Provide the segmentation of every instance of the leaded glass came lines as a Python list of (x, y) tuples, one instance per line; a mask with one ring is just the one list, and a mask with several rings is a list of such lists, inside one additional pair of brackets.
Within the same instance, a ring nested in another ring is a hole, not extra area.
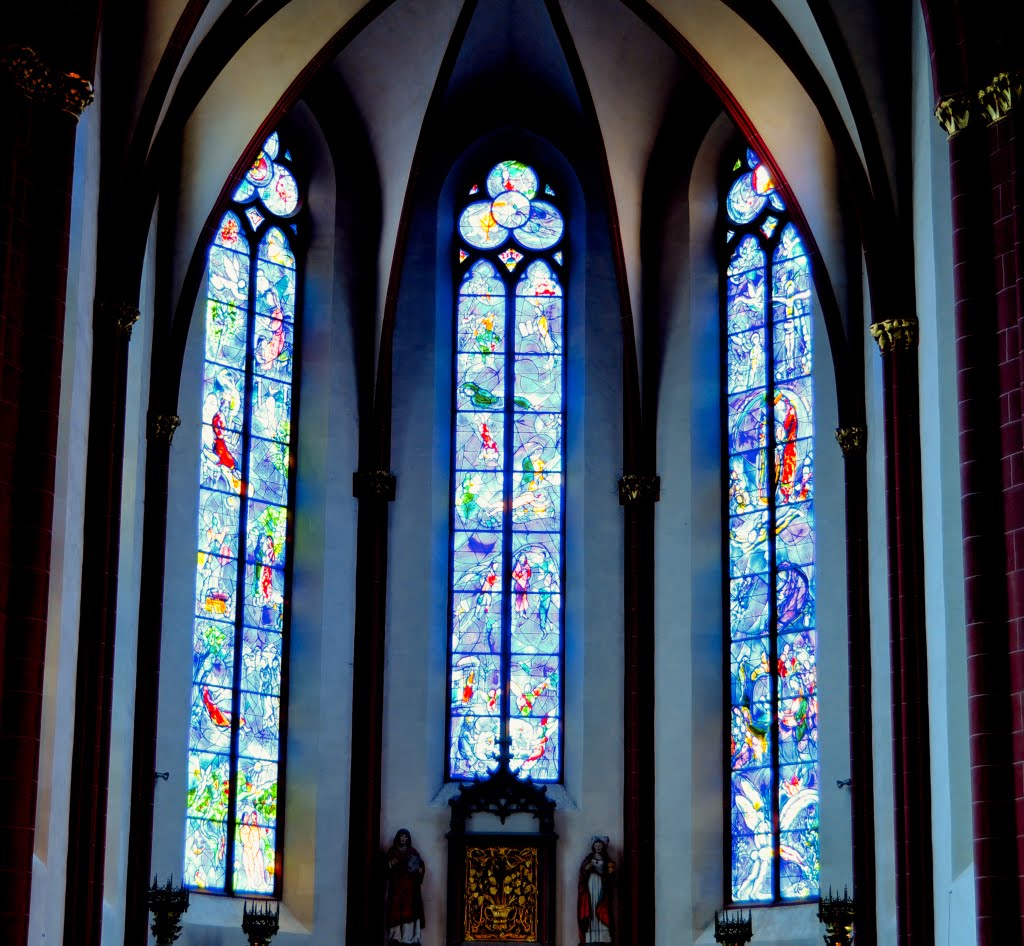
[(278, 819), (281, 696), (286, 650), (287, 563), (292, 436), (292, 383), (297, 259), (282, 226), (299, 210), (298, 188), (292, 170), (278, 159), (278, 133), (272, 134), (234, 195), (209, 252), (199, 493), (198, 556), (193, 643), (193, 677), (184, 875), (188, 886), (218, 892), (272, 894), (279, 890)]
[[(561, 778), (560, 721), (562, 713), (562, 613), (564, 492), (562, 446), (564, 421), (563, 289), (549, 262), (562, 259), (563, 218), (551, 202), (536, 200), (540, 181), (535, 169), (514, 160), (497, 164), (485, 178), (489, 199), (469, 202), (459, 216), (461, 283), (456, 301), (455, 326), (451, 524), (449, 778), (485, 777), (495, 766), (499, 738), (509, 739), (513, 771), (549, 782)], [(498, 251), (511, 240), (523, 248)]]
[(726, 386), (729, 626), (731, 900), (740, 903), (807, 900), (819, 894), (817, 713), (813, 467), (812, 313), (810, 271), (805, 249), (765, 166), (749, 148), (726, 195), (728, 265), (725, 272)]

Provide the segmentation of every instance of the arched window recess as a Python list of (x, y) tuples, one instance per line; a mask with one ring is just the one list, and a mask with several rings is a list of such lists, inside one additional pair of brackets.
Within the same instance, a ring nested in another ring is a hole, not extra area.
[(199, 510), (184, 862), (185, 884), (208, 892), (281, 896), (281, 810), (283, 790), (292, 523), (294, 503), (294, 363), (300, 260), (295, 244), (301, 224), (301, 198), (291, 155), (274, 131), (233, 194), (209, 250), (202, 392), (202, 430), (199, 457)]
[(511, 771), (539, 781), (558, 781), (562, 778), (564, 530), (565, 312), (564, 268), (568, 262), (564, 219), (556, 186), (534, 168), (515, 160), (502, 160), (467, 185), (459, 196), (453, 245), (456, 297), (453, 323), (452, 438), (449, 568), (448, 648), (451, 691), (447, 721), (447, 778), (486, 777), (495, 769), (500, 741), (508, 743)]
[(723, 413), (726, 481), (725, 601), (730, 742), (728, 771), (727, 842), (731, 874), (726, 896), (734, 903), (788, 902), (814, 899), (819, 891), (817, 699), (812, 330), (813, 322), (811, 275), (806, 251), (766, 165), (748, 148), (731, 167), (721, 218), (724, 371)]

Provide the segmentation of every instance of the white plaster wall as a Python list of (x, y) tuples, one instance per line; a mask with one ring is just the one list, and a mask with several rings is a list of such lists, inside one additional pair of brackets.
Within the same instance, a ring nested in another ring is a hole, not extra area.
[[(447, 645), (448, 511), (450, 484), (451, 288), (448, 275), (454, 246), (451, 201), (426, 195), (417, 207), (404, 271), (395, 340), (392, 468), (397, 478), (397, 498), (391, 509), (381, 836), (388, 844), (398, 827), (408, 827), (428, 867), (423, 890), (426, 913), (425, 946), (439, 946), (444, 941), (449, 799), (457, 789), (445, 781), (445, 719), (448, 697)], [(594, 834), (609, 834), (613, 857), (622, 851), (622, 512), (617, 502), (616, 482), (621, 473), (621, 347), (606, 223), (584, 212), (582, 196), (573, 185), (567, 213), (572, 240), (567, 252), (567, 347), (568, 355), (566, 462), (565, 714), (563, 718), (564, 785), (548, 787), (556, 801), (558, 942), (571, 943), (578, 939), (575, 918), (577, 870)], [(491, 830), (491, 820), (480, 816), (471, 823), (472, 830)], [(512, 820), (496, 830), (533, 830)], [(571, 169), (558, 168), (562, 180), (571, 181)]]
[(119, 946), (124, 940), (125, 888), (130, 812), (139, 609), (145, 484), (147, 412), (154, 290), (155, 218), (150, 229), (140, 289), (139, 306), (141, 314), (132, 331), (127, 370), (117, 597), (117, 617), (114, 648), (110, 744), (110, 763), (108, 779), (102, 939), (104, 946)]
[[(660, 301), (663, 321), (663, 358), (658, 417), (658, 464), (663, 482), (656, 520), (657, 762), (657, 824), (658, 943), (713, 942), (713, 913), (723, 905), (727, 864), (723, 863), (725, 788), (723, 781), (724, 721), (722, 715), (723, 660), (721, 476), (721, 372), (720, 286), (713, 231), (719, 211), (717, 175), (723, 152), (735, 132), (724, 115), (712, 126), (696, 158), (686, 194), (668, 195), (670, 211), (665, 221)], [(837, 789), (836, 781), (850, 777), (845, 532), (842, 455), (831, 434), (837, 425), (835, 380), (821, 306), (815, 305), (815, 487), (818, 645), (821, 883), (839, 888), (853, 881), (849, 791)], [(754, 910), (757, 942), (812, 946), (821, 935), (812, 904)]]
[[(338, 255), (341, 247), (354, 236), (338, 231), (336, 208), (346, 193), (337, 189), (336, 174), (344, 181), (345, 167), (336, 167), (310, 112), (300, 103), (292, 113), (291, 151), (311, 165), (307, 201), (310, 212), (311, 239), (302, 279), (300, 371), (296, 373), (298, 408), (296, 472), (297, 477), (289, 655), (288, 729), (284, 802), (284, 847), (281, 931), (274, 943), (299, 944), (342, 942), (344, 930), (349, 777), (356, 510), (351, 494), (351, 473), (356, 467), (357, 428), (354, 354), (347, 284), (354, 276)], [(157, 768), (171, 772), (168, 782), (158, 782), (152, 868), (161, 878), (182, 872), (191, 660), (201, 403), (200, 394), (205, 307), (205, 282), (194, 310), (183, 372), (178, 412), (182, 420), (171, 449)], [(193, 893), (180, 942), (184, 946), (227, 946), (240, 938), (242, 900)]]
[(29, 934), (29, 942), (41, 946), (62, 941), (70, 795), (72, 745), (74, 729), (80, 592), (84, 546), (83, 523), (91, 373), (93, 301), (95, 287), (96, 223), (99, 183), (99, 104), (83, 112), (76, 135), (58, 433), (48, 609)]
[(934, 102), (928, 41), (921, 9), (915, 5), (913, 21), (914, 263), (917, 292), (921, 418), (922, 484), (931, 765), (936, 946), (969, 946), (976, 942), (968, 721), (966, 640), (958, 442), (955, 433), (958, 428), (953, 283), (952, 227), (948, 145), (932, 114)]

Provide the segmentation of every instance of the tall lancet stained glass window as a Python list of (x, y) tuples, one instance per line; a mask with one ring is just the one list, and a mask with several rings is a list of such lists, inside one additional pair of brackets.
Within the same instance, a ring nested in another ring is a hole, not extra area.
[(765, 165), (752, 150), (736, 163), (725, 202), (725, 401), (728, 532), (727, 544), (730, 714), (730, 772), (731, 900), (742, 903), (804, 900), (818, 896), (819, 880), (815, 568), (813, 481), (812, 304), (810, 270), (805, 248)]
[(199, 474), (198, 562), (196, 580), (184, 878), (191, 887), (226, 893), (272, 894), (280, 890), (280, 848), (278, 840), (282, 692), (286, 647), (293, 444), (292, 407), (297, 264), (293, 243), (300, 200), (290, 155), (274, 132), (236, 190), (209, 249)]
[(564, 249), (564, 221), (555, 189), (531, 167), (512, 159), (497, 164), (468, 189), (459, 208), (455, 248), (458, 275), (453, 328), (452, 476), (451, 481), (449, 650), (451, 693), (448, 721), (448, 776), (456, 780), (487, 776), (494, 768), (500, 740), (508, 740), (511, 769), (521, 776), (550, 782), (561, 778), (564, 539), (564, 289), (561, 277), (568, 258)]

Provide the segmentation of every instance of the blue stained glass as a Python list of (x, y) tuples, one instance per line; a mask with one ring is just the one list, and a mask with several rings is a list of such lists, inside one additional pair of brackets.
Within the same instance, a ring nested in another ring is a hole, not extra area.
[[(729, 813), (732, 853), (730, 899), (741, 904), (814, 898), (819, 888), (817, 817), (818, 774), (813, 492), (812, 291), (808, 260), (794, 224), (768, 216), (756, 231), (740, 235), (723, 278), (726, 300), (726, 365), (729, 615), (730, 641), (729, 671), (732, 798)], [(726, 198), (726, 216), (733, 225), (754, 225), (766, 204), (784, 212), (768, 167), (748, 148), (746, 172), (737, 161), (735, 179)], [(763, 246), (781, 228), (769, 271)], [(769, 429), (774, 436), (774, 459), (768, 460)]]
[(205, 347), (207, 360), (239, 368), (244, 367), (247, 341), (247, 315), (245, 310), (210, 299), (207, 304)]
[(513, 612), (511, 642), (512, 652), (518, 654), (557, 654), (560, 648), (561, 602), (559, 575), (552, 569), (541, 570), (531, 586), (536, 590), (526, 594), (522, 602), (523, 606)]
[(458, 715), (495, 716), (500, 714), (500, 668), (497, 655), (486, 653), (475, 653), (462, 655), (455, 653), (452, 658), (451, 701), (452, 713)]
[(501, 590), (502, 534), (492, 532), (457, 532), (453, 536), (453, 588), (458, 591), (471, 591), (491, 595), (499, 594)]
[(486, 356), (503, 350), (505, 296), (496, 294), (472, 295), (460, 294), (458, 312), (458, 329), (457, 350), (461, 352), (476, 352)]
[(199, 543), (200, 551), (213, 553), (227, 559), (237, 559), (240, 506), (237, 495), (202, 489), (200, 495)]
[(503, 515), (503, 495), (505, 474), (501, 472), (489, 472), (466, 471), (456, 473), (453, 506), (455, 514), (455, 525), (457, 529), (474, 530), (478, 529), (493, 530), (500, 529)]
[(522, 194), (531, 199), (536, 195), (538, 186), (538, 178), (536, 172), (529, 166), (517, 161), (508, 160), (500, 163), (491, 169), (486, 180), (486, 188), (488, 193), (492, 198), (505, 191), (514, 191)]
[(294, 342), (294, 328), (292, 322), (272, 317), (257, 316), (254, 320), (254, 355), (255, 370), (262, 375), (286, 381), (291, 380)]
[(513, 716), (509, 721), (509, 734), (511, 738), (511, 770), (523, 776), (528, 775), (538, 781), (550, 781), (558, 778), (559, 770), (559, 722), (557, 717), (547, 716), (524, 718)]
[(558, 655), (517, 655), (513, 654), (510, 684), (513, 705), (512, 712), (520, 716), (533, 718), (554, 717), (559, 714), (560, 659)]
[(743, 175), (734, 182), (727, 196), (727, 206), (730, 219), (737, 224), (744, 224), (753, 220), (758, 215), (765, 205), (767, 198), (756, 192), (754, 187), (753, 172)]
[(285, 505), (288, 501), (289, 447), (282, 443), (252, 438), (250, 446), (250, 477), (251, 493), (264, 501)]
[(503, 468), (502, 458), (504, 438), (504, 415), (496, 412), (460, 412), (456, 414), (455, 425), (456, 445), (455, 454), (455, 470), (491, 470)]
[(530, 414), (517, 414), (515, 418), (513, 468), (524, 473), (542, 473), (562, 470), (562, 415), (553, 413), (532, 413)]
[(226, 754), (205, 752), (190, 752), (188, 758), (188, 794), (186, 806), (186, 816), (224, 821), (227, 816), (229, 802), (230, 756)]
[[(233, 193), (234, 207), (225, 213), (209, 250), (201, 445), (199, 469), (200, 497), (193, 647), (193, 686), (189, 747), (189, 792), (184, 874), (188, 885), (227, 892), (275, 893), (280, 702), (285, 650), (282, 633), (288, 593), (284, 569), (287, 547), (296, 274), (296, 259), (283, 226), (298, 232), (297, 224), (280, 219), (298, 212), (300, 191), (292, 171), (276, 162), (281, 143), (275, 131)], [(253, 259), (241, 227), (242, 212), (258, 227), (271, 217)], [(236, 759), (238, 778), (230, 783), (231, 760)], [(237, 744), (231, 745), (232, 722), (237, 722)], [(263, 205), (243, 206), (258, 197)], [(240, 663), (240, 689), (235, 682)]]
[(492, 214), (490, 201), (481, 201), (468, 206), (463, 213), (459, 222), (459, 228), (463, 239), (472, 246), (484, 250), (500, 247), (508, 237), (508, 230), (500, 226), (494, 218)]
[(274, 855), (276, 847), (276, 832), (274, 828), (258, 824), (254, 813), (246, 812), (241, 815), (236, 831), (234, 874), (235, 878), (235, 891), (239, 893), (268, 894), (274, 891)]
[(243, 627), (243, 638), (241, 656), (242, 666), (241, 689), (273, 696), (280, 694), (283, 650), (283, 639), (282, 634), (260, 628)]
[(210, 298), (216, 301), (235, 306), (245, 306), (248, 295), (249, 275), (249, 260), (248, 253), (230, 250), (215, 244), (210, 250), (208, 288)]
[(477, 777), (485, 777), (496, 768), (498, 743), (500, 732), (500, 719), (495, 716), (471, 716), (453, 715), (451, 721), (451, 736), (449, 756), (450, 764), (450, 773), (453, 778), (466, 779)]
[(452, 596), (452, 653), (480, 653), (499, 654), (501, 649), (501, 621), (500, 600), (499, 596), (483, 591), (455, 592)]
[(256, 311), (262, 315), (289, 320), (294, 319), (295, 287), (295, 273), (293, 269), (273, 263), (260, 260), (258, 265), (256, 283), (257, 288)]
[(235, 616), (235, 596), (237, 580), (237, 564), (234, 560), (211, 554), (198, 552), (198, 561), (196, 591), (196, 616), (218, 620), (233, 621)]
[(517, 412), (535, 412), (556, 411), (561, 407), (562, 397), (561, 379), (562, 375), (562, 356), (521, 355), (516, 357), (515, 368), (514, 404)]
[(232, 692), (230, 688), (212, 687), (205, 684), (195, 684), (192, 689), (192, 699), (190, 747), (196, 750), (228, 751), (230, 747), (232, 707)]
[(556, 531), (560, 528), (561, 518), (561, 474), (554, 472), (515, 473), (511, 506), (513, 522), (517, 524), (524, 523), (530, 528), (539, 531)]
[(290, 429), (292, 385), (258, 375), (254, 378), (252, 387), (251, 432), (252, 436), (287, 444), (290, 439)]
[(561, 351), (562, 321), (562, 300), (558, 298), (530, 296), (526, 297), (520, 296), (516, 302), (516, 351), (523, 353), (554, 354)]
[(241, 691), (241, 709), (242, 715), (239, 723), (238, 744), (238, 751), (241, 756), (273, 761), (278, 757), (278, 741), (280, 706), (280, 698), (275, 695), (260, 694)]
[(185, 858), (186, 868), (185, 881), (191, 888), (216, 890), (224, 888), (226, 881), (226, 872), (225, 868), (227, 828), (225, 821), (194, 818), (187, 818), (186, 825)]
[[(451, 778), (485, 777), (495, 767), (498, 738), (504, 730), (511, 739), (511, 766), (518, 773), (549, 781), (561, 776), (558, 722), (561, 704), (561, 581), (563, 382), (563, 290), (550, 264), (564, 265), (564, 250), (551, 251), (562, 238), (565, 222), (556, 204), (536, 199), (541, 182), (534, 170), (518, 161), (495, 164), (485, 181), (491, 201), (473, 200), (461, 208), (457, 229), (463, 240), (486, 254), (469, 265), (458, 288), (454, 325), (450, 651), (451, 683), (449, 773)], [(520, 273), (513, 298), (504, 280), (513, 269)], [(509, 236), (526, 252), (511, 248), (498, 252)], [(512, 546), (504, 544), (511, 529)]]
[(555, 246), (561, 238), (564, 228), (564, 222), (558, 210), (547, 201), (533, 201), (529, 216), (522, 224), (512, 231), (513, 238), (526, 249), (543, 250)]

